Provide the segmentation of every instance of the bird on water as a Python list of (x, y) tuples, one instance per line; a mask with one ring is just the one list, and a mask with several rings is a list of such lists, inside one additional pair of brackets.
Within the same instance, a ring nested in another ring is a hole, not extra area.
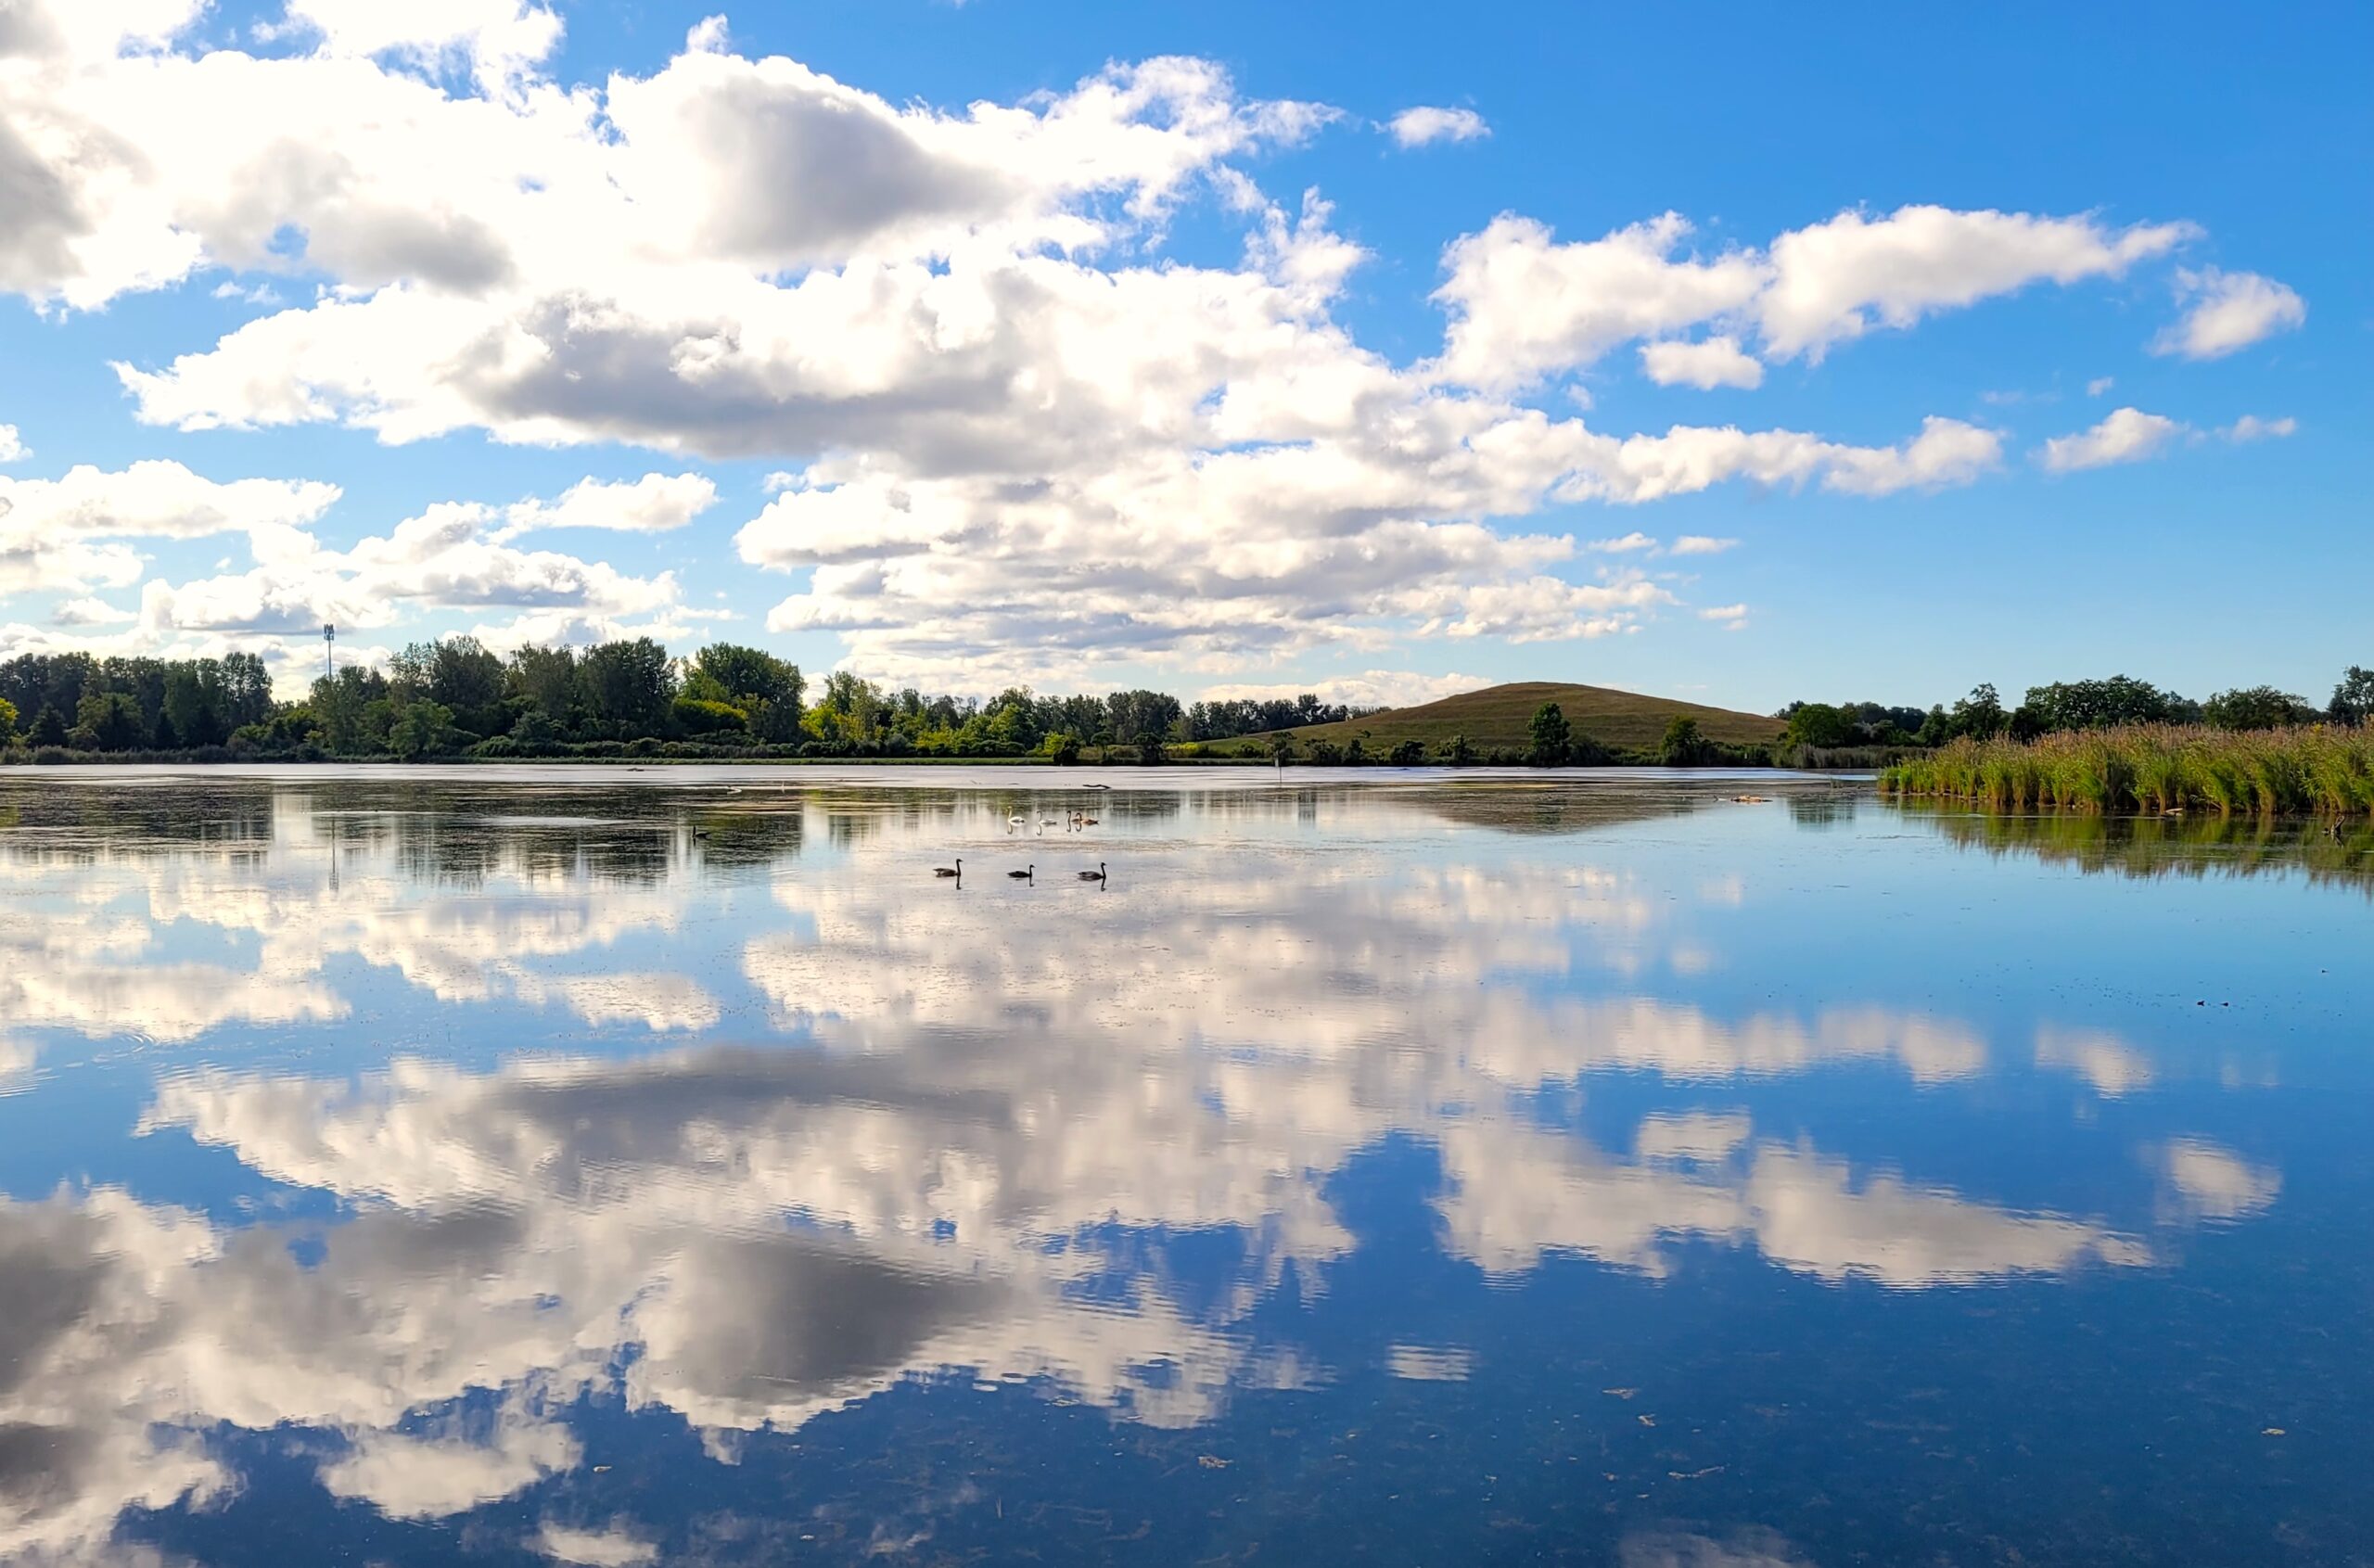
[(1078, 878), (1084, 881), (1104, 882), (1107, 877), (1104, 862), (1099, 862), (1097, 869), (1093, 871), (1083, 870), (1077, 873)]
[(934, 867), (934, 876), (943, 878), (961, 878), (962, 859), (958, 858), (952, 867)]
[(1027, 869), (1009, 871), (1006, 874), (1013, 879), (1032, 879), (1035, 873), (1035, 864)]

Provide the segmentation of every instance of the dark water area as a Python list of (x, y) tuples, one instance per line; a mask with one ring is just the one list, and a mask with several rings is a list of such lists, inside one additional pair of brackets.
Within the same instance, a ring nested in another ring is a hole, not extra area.
[(1247, 1563), (1747, 1565), (2374, 1562), (2374, 845), (2319, 826), (1997, 818), (1885, 805), (1852, 784), (1664, 775), (1373, 778), (1117, 773), (1111, 792), (1053, 771), (414, 774), (316, 771), (0, 777), (0, 1562), (178, 1564)]

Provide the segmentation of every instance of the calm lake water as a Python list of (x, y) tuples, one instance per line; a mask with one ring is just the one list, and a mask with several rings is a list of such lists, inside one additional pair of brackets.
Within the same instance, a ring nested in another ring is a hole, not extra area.
[(1612, 1563), (1626, 1568), (1870, 1564), (2355, 1563), (2374, 1557), (2374, 846), (2310, 830), (2017, 822), (1895, 809), (1832, 780), (1125, 773), (1090, 793), (1077, 772), (338, 773), (0, 775), (0, 1560), (242, 1563)]

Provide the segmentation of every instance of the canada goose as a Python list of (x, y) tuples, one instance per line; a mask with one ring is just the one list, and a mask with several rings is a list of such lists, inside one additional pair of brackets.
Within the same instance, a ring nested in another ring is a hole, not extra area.
[(1100, 862), (1096, 871), (1080, 871), (1076, 873), (1079, 879), (1085, 881), (1104, 882), (1107, 875), (1104, 862)]
[(934, 876), (943, 878), (961, 878), (962, 859), (958, 858), (952, 867), (934, 867)]
[(1033, 878), (1035, 872), (1035, 864), (1027, 869), (1009, 871), (1006, 874), (1011, 878), (1020, 880)]
[(710, 830), (701, 828), (694, 833), (695, 839), (705, 840), (710, 837)]
[(1092, 817), (1084, 816), (1079, 819), (1080, 824), (1084, 827), (1092, 827), (1098, 825), (1099, 819)]

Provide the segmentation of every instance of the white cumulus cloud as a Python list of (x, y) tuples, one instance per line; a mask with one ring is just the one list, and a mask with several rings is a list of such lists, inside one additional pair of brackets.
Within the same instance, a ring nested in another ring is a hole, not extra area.
[(1668, 339), (1644, 344), (1640, 351), (1644, 374), (1659, 385), (1686, 385), (1705, 390), (1723, 386), (1752, 389), (1761, 385), (1765, 372), (1762, 363), (1740, 348), (1737, 338), (1725, 335), (1698, 341)]
[(1471, 108), (1416, 106), (1401, 110), (1388, 122), (1387, 131), (1402, 147), (1413, 147), (1439, 141), (1468, 141), (1489, 135), (1489, 127), (1482, 116)]
[(2127, 406), (2117, 409), (2088, 429), (2048, 440), (2035, 455), (2047, 471), (2061, 473), (2142, 461), (2160, 453), (2187, 433), (2187, 427), (2174, 419)]
[(2195, 360), (2218, 359), (2281, 332), (2298, 328), (2306, 319), (2306, 304), (2293, 289), (2275, 280), (2252, 273), (2227, 273), (2212, 267), (2196, 271), (2180, 269), (2176, 274), (2177, 297), (2189, 306), (2184, 315), (2152, 341), (2153, 351)]

